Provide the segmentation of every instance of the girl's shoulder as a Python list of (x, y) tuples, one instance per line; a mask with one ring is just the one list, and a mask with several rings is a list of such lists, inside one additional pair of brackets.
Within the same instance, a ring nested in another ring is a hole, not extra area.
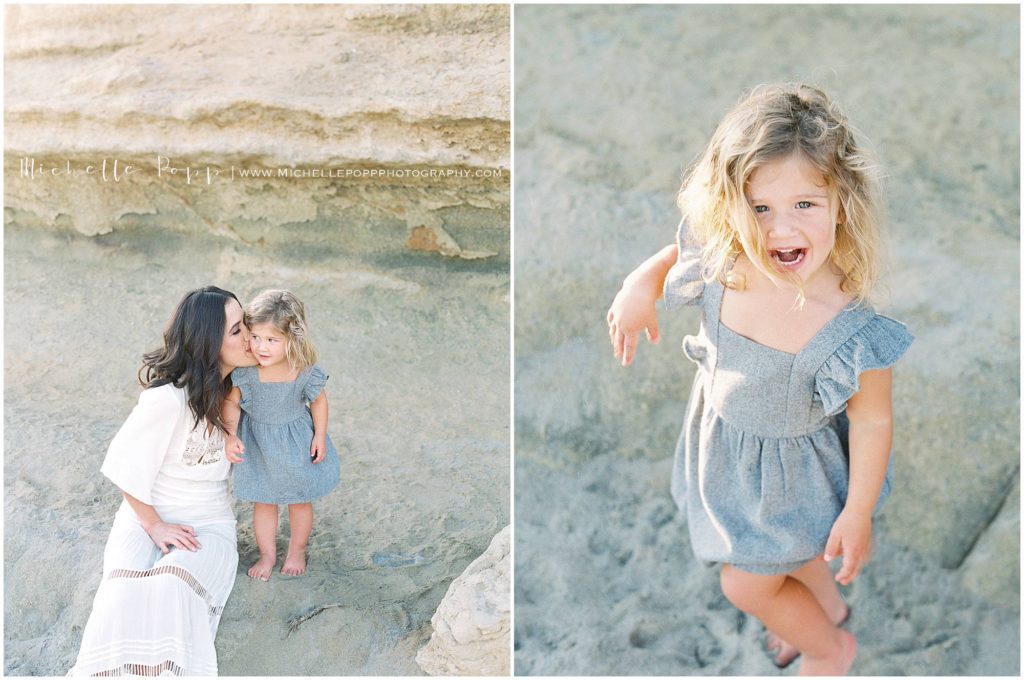
[(663, 286), (663, 298), (666, 308), (670, 309), (684, 305), (699, 305), (703, 303), (703, 296), (705, 289), (701, 246), (691, 235), (684, 218), (678, 225), (676, 237), (677, 259), (667, 274)]
[(297, 382), (308, 383), (318, 383), (322, 384), (326, 382), (329, 377), (329, 373), (319, 364), (314, 364), (303, 369), (297, 378)]
[(868, 315), (867, 320), (839, 350), (852, 346), (860, 349), (861, 357), (872, 357), (885, 364), (882, 368), (890, 366), (905, 353), (915, 338), (909, 331), (906, 324), (888, 316), (879, 313), (870, 306), (864, 306), (864, 310)]
[(329, 378), (329, 374), (318, 364), (314, 364), (303, 371), (298, 380), (301, 384), (304, 397), (308, 401), (313, 401), (320, 393), (326, 384)]
[(237, 387), (248, 386), (258, 382), (258, 367), (253, 366), (247, 367), (238, 367), (232, 370), (230, 375), (233, 386)]
[(821, 399), (827, 415), (835, 414), (844, 407), (847, 400), (860, 390), (859, 375), (867, 371), (890, 368), (906, 353), (915, 338), (902, 322), (876, 312), (870, 305), (862, 304), (850, 310), (850, 317), (853, 330), (822, 363), (815, 376), (816, 391)]
[(846, 323), (834, 323), (836, 334), (832, 341), (839, 341), (829, 360), (833, 362), (844, 362), (861, 371), (890, 367), (903, 355), (915, 339), (904, 323), (878, 312), (870, 303), (852, 301), (837, 317), (834, 321)]

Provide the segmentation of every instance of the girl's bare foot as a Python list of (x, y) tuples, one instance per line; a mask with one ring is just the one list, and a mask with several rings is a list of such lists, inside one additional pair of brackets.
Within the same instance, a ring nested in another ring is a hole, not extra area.
[[(800, 656), (800, 651), (794, 646), (784, 640), (771, 631), (767, 631), (765, 638), (765, 648), (775, 665), (779, 668), (786, 668)], [(844, 602), (838, 611), (829, 613), (830, 620), (837, 626), (841, 626), (849, 619), (850, 609)]]
[(855, 658), (857, 644), (853, 635), (847, 631), (839, 629), (841, 643), (837, 652), (831, 656), (818, 658), (805, 655), (800, 667), (799, 675), (806, 676), (843, 676), (847, 674)]
[(287, 554), (286, 558), (281, 570), (282, 575), (295, 576), (301, 575), (305, 572), (306, 566), (306, 562), (304, 550), (300, 550), (294, 551), (290, 549)]
[(258, 579), (264, 581), (269, 581), (272, 570), (276, 563), (276, 556), (271, 555), (267, 556), (261, 556), (259, 560), (249, 568), (247, 573), (250, 578)]

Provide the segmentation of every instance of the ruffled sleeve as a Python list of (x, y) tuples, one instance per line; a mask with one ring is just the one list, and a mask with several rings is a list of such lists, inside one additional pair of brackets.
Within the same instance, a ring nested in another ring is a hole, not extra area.
[(329, 375), (318, 365), (314, 365), (309, 371), (307, 375), (307, 379), (303, 390), (303, 394), (306, 400), (310, 402), (314, 401), (323, 389), (329, 377)]
[(690, 235), (684, 220), (680, 222), (677, 232), (678, 257), (676, 262), (669, 271), (665, 281), (663, 292), (666, 308), (670, 309), (683, 305), (696, 305), (702, 302), (705, 283), (701, 275), (701, 247)]
[(257, 371), (258, 369), (254, 366), (250, 367), (239, 367), (232, 370), (231, 375), (232, 386), (239, 388), (242, 393), (243, 398), (249, 397), (249, 392), (254, 382), (258, 382)]
[(845, 342), (823, 364), (816, 373), (815, 380), (816, 398), (820, 400), (827, 416), (835, 415), (844, 409), (848, 400), (860, 390), (859, 375), (863, 372), (891, 367), (907, 350), (915, 338), (903, 324), (890, 318), (877, 314)]
[(145, 389), (141, 394), (138, 402), (110, 444), (100, 471), (123, 491), (148, 504), (152, 504), (152, 488), (170, 446), (181, 417), (182, 409), (187, 408), (172, 385), (165, 385), (160, 387)]

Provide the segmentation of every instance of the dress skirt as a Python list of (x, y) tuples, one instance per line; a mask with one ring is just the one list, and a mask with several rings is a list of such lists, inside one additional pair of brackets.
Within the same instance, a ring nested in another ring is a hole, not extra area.
[(187, 521), (160, 513), (166, 522), (187, 524), (194, 529), (201, 548), (194, 552), (173, 547), (167, 555), (162, 554), (136, 519), (128, 505), (116, 517), (104, 552), (103, 575), (83, 637), (79, 656), (69, 675), (122, 675), (147, 676), (170, 675), (213, 676), (218, 674), (214, 640), (224, 606), (233, 586), (238, 564), (235, 522), (222, 520)]
[(184, 389), (165, 384), (143, 390), (137, 404), (111, 443), (100, 471), (122, 491), (154, 509), (164, 522), (192, 526), (201, 547), (195, 552), (174, 547), (164, 556), (146, 532), (126, 499), (117, 511), (104, 552), (102, 577), (83, 636), (79, 654), (69, 674), (102, 676), (217, 675), (214, 639), (223, 609), (233, 585), (237, 569), (236, 524), (226, 485), (230, 466), (224, 455), (224, 441), (219, 430), (193, 418)]

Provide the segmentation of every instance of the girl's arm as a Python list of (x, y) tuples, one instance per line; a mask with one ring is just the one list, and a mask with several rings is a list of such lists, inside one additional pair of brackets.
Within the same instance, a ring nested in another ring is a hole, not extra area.
[(233, 387), (222, 403), (221, 416), (225, 426), (225, 455), (230, 462), (235, 463), (243, 462), (244, 445), (237, 436), (237, 426), (241, 416), (240, 399), (240, 388)]
[(890, 453), (892, 437), (892, 368), (863, 372), (860, 376), (860, 390), (848, 400), (850, 470), (848, 496), (844, 509), (834, 524), (824, 553), (827, 561), (842, 553), (843, 564), (835, 579), (844, 585), (853, 581), (869, 558), (871, 546), (871, 517), (883, 486)]
[(140, 523), (156, 546), (165, 554), (169, 553), (172, 546), (193, 551), (199, 550), (201, 546), (196, 538), (195, 530), (191, 526), (176, 524), (170, 524), (163, 521), (153, 506), (145, 503), (126, 492), (122, 491), (124, 497), (135, 513)]
[(310, 449), (310, 453), (314, 463), (318, 463), (322, 461), (326, 455), (327, 451), (326, 444), (326, 438), (328, 418), (328, 403), (326, 394), (326, 390), (321, 390), (317, 397), (310, 404), (310, 410), (313, 422), (314, 434)]
[(669, 271), (678, 259), (678, 248), (675, 243), (664, 248), (641, 264), (626, 277), (607, 314), (609, 333), (615, 358), (621, 357), (623, 366), (629, 366), (636, 352), (640, 330), (645, 330), (649, 341), (656, 344), (660, 339), (655, 304), (662, 297), (665, 280)]

